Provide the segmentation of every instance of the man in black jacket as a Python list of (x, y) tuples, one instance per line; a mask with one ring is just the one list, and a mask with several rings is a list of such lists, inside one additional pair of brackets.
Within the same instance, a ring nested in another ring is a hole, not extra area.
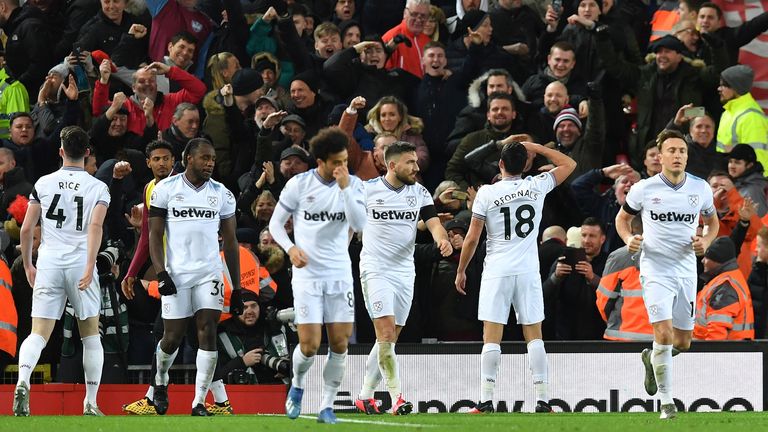
[(28, 92), (33, 92), (41, 86), (48, 71), (56, 62), (47, 36), (49, 33), (44, 24), (41, 11), (29, 5), (19, 7), (19, 0), (0, 0), (0, 26), (7, 37), (5, 48), (6, 69), (11, 76), (23, 83)]
[(697, 19), (697, 26), (702, 33), (708, 33), (713, 35), (724, 41), (728, 52), (729, 61), (727, 66), (731, 66), (738, 63), (738, 57), (739, 49), (750, 42), (762, 33), (768, 29), (768, 12), (764, 12), (750, 20), (737, 27), (727, 27), (722, 24), (723, 14), (721, 8), (716, 4), (712, 2), (706, 2), (700, 6)]

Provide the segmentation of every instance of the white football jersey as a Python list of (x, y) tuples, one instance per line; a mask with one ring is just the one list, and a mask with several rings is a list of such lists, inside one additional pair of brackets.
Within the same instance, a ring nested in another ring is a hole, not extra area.
[(414, 253), (417, 222), (422, 208), (434, 205), (433, 200), (427, 189), (420, 184), (404, 185), (396, 190), (383, 176), (364, 183), (367, 220), (363, 235), (363, 244), (360, 263), (361, 270), (374, 271), (390, 271), (410, 274), (414, 273)]
[(487, 233), (487, 253), (484, 265), (483, 278), (491, 278), (539, 271), (537, 240), (545, 197), (556, 185), (554, 175), (548, 172), (532, 177), (508, 177), (494, 184), (482, 186), (478, 191), (472, 210), (474, 217), (485, 221)]
[(683, 181), (676, 185), (671, 184), (668, 179), (661, 174), (643, 180), (632, 186), (626, 198), (625, 210), (632, 214), (640, 214), (643, 222), (643, 241), (640, 262), (641, 275), (659, 275), (697, 278), (696, 257), (692, 247), (692, 238), (696, 233), (700, 214), (707, 216), (715, 213), (711, 188), (704, 180), (687, 173)]
[(43, 176), (36, 182), (29, 201), (41, 204), (41, 244), (38, 251), (37, 269), (81, 267), (85, 264), (87, 255), (87, 230), (93, 210), (99, 203), (109, 207), (110, 197), (107, 185), (80, 168), (72, 167), (63, 167), (56, 172)]
[[(296, 175), (289, 180), (280, 195), (279, 205), (292, 215), (295, 245), (307, 254), (308, 264), (302, 268), (293, 268), (292, 280), (317, 281), (345, 281), (352, 284), (351, 262), (348, 251), (350, 225), (348, 219), (342, 190), (335, 181), (327, 182), (317, 173), (316, 168)], [(351, 202), (360, 208), (351, 211), (359, 211), (362, 219), (364, 212), (364, 192), (362, 182), (358, 177), (350, 175), (350, 184)]]
[(198, 188), (188, 181), (185, 173), (166, 178), (157, 183), (151, 193), (150, 207), (167, 211), (165, 229), (165, 267), (179, 289), (189, 287), (201, 282), (200, 278), (211, 274), (220, 275), (222, 271), (218, 237), (221, 220), (234, 217), (236, 206), (235, 197), (225, 186), (214, 180), (208, 180)]

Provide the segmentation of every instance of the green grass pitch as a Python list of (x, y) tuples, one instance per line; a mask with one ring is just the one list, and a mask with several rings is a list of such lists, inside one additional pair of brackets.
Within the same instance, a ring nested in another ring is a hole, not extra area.
[(34, 416), (26, 418), (7, 417), (0, 419), (0, 431), (27, 432), (34, 431), (57, 432), (74, 432), (161, 431), (165, 432), (268, 431), (282, 432), (295, 431), (318, 431), (323, 430), (372, 432), (377, 431), (466, 431), (470, 432), (529, 431), (541, 432), (568, 431), (598, 432), (609, 431), (629, 432), (638, 431), (718, 431), (754, 432), (768, 430), (768, 412), (720, 412), (716, 413), (679, 413), (678, 418), (670, 421), (660, 421), (657, 413), (582, 413), (470, 415), (466, 414), (416, 414), (400, 417), (388, 415), (370, 416), (343, 414), (339, 416), (341, 423), (334, 425), (317, 424), (313, 415), (303, 416), (293, 421), (283, 416), (244, 415), (228, 417), (195, 418), (183, 416), (149, 417), (127, 416), (112, 416), (101, 418), (73, 416)]

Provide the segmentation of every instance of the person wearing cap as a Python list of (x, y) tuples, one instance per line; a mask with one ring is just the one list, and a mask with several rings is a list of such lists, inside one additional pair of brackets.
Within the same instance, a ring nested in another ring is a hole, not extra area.
[(287, 138), (286, 143), (289, 146), (296, 146), (304, 148), (308, 148), (308, 145), (305, 139), (306, 137), (306, 124), (302, 118), (295, 114), (290, 114), (283, 118), (280, 124), (280, 132)]
[(635, 166), (641, 166), (644, 146), (657, 135), (675, 115), (681, 106), (690, 103), (694, 106), (702, 106), (706, 89), (715, 87), (720, 73), (725, 67), (727, 60), (727, 54), (723, 44), (718, 47), (713, 46), (713, 63), (699, 68), (682, 60), (686, 49), (682, 42), (671, 34), (658, 39), (649, 45), (649, 51), (655, 53), (654, 62), (640, 66), (629, 62), (617, 54), (610, 39), (611, 35), (602, 27), (595, 29), (598, 52), (608, 76), (627, 86), (629, 91), (637, 95), (637, 121), (636, 132), (632, 135), (628, 148), (631, 163)]
[(756, 151), (749, 144), (737, 144), (726, 156), (728, 160), (728, 172), (741, 196), (751, 198), (753, 202), (757, 205), (758, 215), (762, 218), (768, 211), (768, 202), (766, 202), (766, 190), (768, 190), (768, 181), (764, 175), (764, 167), (757, 159)]
[(734, 27), (728, 27), (723, 23), (724, 15), (719, 5), (713, 2), (705, 2), (700, 5), (698, 11), (698, 15), (696, 19), (697, 26), (702, 34), (710, 34), (724, 41), (729, 59), (728, 66), (738, 64), (739, 50), (741, 47), (750, 43), (762, 33), (768, 30), (768, 12), (764, 12), (757, 15), (750, 19), (744, 21), (741, 25)]
[(403, 19), (401, 23), (386, 32), (382, 38), (384, 42), (391, 45), (393, 50), (386, 64), (387, 69), (401, 68), (420, 78), (424, 75), (421, 63), (421, 54), (425, 45), (432, 39), (423, 33), (424, 26), (430, 15), (430, 0), (406, 0), (406, 6), (403, 10)]
[(744, 65), (735, 65), (724, 70), (720, 75), (720, 84), (717, 88), (724, 111), (720, 119), (717, 132), (717, 151), (722, 152), (727, 152), (735, 145), (741, 143), (750, 145), (755, 151), (757, 159), (762, 165), (763, 169), (768, 169), (768, 121), (762, 109), (750, 92), (754, 78), (754, 73), (751, 67)]
[[(65, 99), (62, 93), (62, 85), (70, 74), (70, 70), (67, 64), (61, 63), (50, 69), (45, 81), (39, 90), (36, 103), (32, 108), (31, 114), (36, 123), (36, 136), (48, 138), (54, 129), (61, 121), (65, 108)], [(10, 92), (9, 97), (13, 96), (15, 90), (9, 85), (17, 81), (7, 79), (4, 70), (0, 70), (0, 89), (2, 89), (2, 96), (0, 96), (0, 112), (7, 112), (2, 108), (5, 104), (6, 93)], [(8, 106), (7, 114), (26, 110), (29, 105), (29, 99), (25, 88), (23, 96), (25, 105), (16, 107)], [(0, 137), (7, 138), (7, 126), (3, 127), (6, 120), (0, 115)]]
[(736, 260), (736, 250), (732, 240), (727, 237), (718, 237), (709, 247), (703, 256), (704, 273), (699, 277), (707, 283), (698, 293), (696, 299), (696, 319), (693, 331), (693, 337), (698, 340), (737, 340), (754, 339), (755, 335), (754, 324), (754, 313), (750, 289), (745, 277), (739, 269)]

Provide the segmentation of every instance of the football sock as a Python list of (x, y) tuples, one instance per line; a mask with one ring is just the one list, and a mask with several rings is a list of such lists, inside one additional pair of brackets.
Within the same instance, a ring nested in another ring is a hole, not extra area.
[(673, 403), (672, 394), (672, 345), (663, 345), (653, 342), (653, 351), (651, 359), (658, 388), (659, 396), (661, 400), (662, 404), (669, 404)]
[(300, 345), (295, 347), (292, 357), (292, 369), (293, 371), (292, 386), (298, 388), (303, 389), (305, 384), (306, 373), (310, 368), (314, 362), (315, 356), (307, 357), (300, 351)]
[(539, 339), (531, 340), (527, 345), (527, 348), (531, 373), (533, 378), (534, 388), (537, 400), (549, 402), (548, 391), (548, 361), (543, 340)]
[(198, 349), (196, 358), (196, 362), (195, 397), (192, 403), (192, 409), (199, 404), (205, 404), (205, 399), (215, 371), (217, 361), (218, 353), (217, 351), (209, 351)]
[(162, 350), (159, 342), (156, 349), (156, 355), (157, 371), (155, 377), (155, 385), (168, 385), (169, 379), (168, 371), (176, 358), (178, 352), (178, 348), (172, 353), (167, 353)]
[(97, 395), (103, 368), (104, 358), (104, 353), (101, 341), (101, 335), (95, 335), (82, 338), (83, 352), (83, 358), (82, 358), (86, 388), (85, 403), (90, 403), (94, 406), (97, 406)]
[(483, 402), (492, 400), (495, 387), (501, 352), (499, 344), (491, 343), (487, 343), (483, 345), (481, 354), (480, 395), (480, 401)]
[(153, 401), (154, 393), (154, 388), (151, 384), (145, 394), (145, 397), (152, 401)]
[(339, 353), (335, 353), (329, 350), (328, 357), (323, 372), (323, 385), (322, 400), (320, 409), (333, 408), (333, 402), (341, 385), (345, 373), (347, 352)]
[(377, 388), (382, 378), (381, 370), (380, 370), (378, 357), (379, 349), (379, 345), (375, 343), (366, 361), (366, 365), (364, 381), (358, 397), (359, 399), (364, 400), (373, 398), (375, 389)]
[(676, 356), (682, 352), (683, 351), (681, 351), (673, 346), (672, 351), (672, 355), (673, 357)]
[(23, 342), (20, 347), (18, 356), (19, 374), (17, 385), (24, 383), (29, 386), (31, 375), (39, 359), (41, 352), (46, 345), (46, 340), (41, 336), (32, 332)]
[(378, 360), (378, 365), (384, 378), (388, 390), (393, 404), (398, 400), (402, 392), (401, 389), (399, 371), (396, 353), (395, 352), (395, 343), (389, 342), (376, 342), (379, 347)]
[(228, 400), (228, 396), (224, 385), (223, 380), (219, 379), (220, 380), (213, 381), (210, 386), (210, 390), (213, 395), (214, 401), (218, 403), (222, 403)]

